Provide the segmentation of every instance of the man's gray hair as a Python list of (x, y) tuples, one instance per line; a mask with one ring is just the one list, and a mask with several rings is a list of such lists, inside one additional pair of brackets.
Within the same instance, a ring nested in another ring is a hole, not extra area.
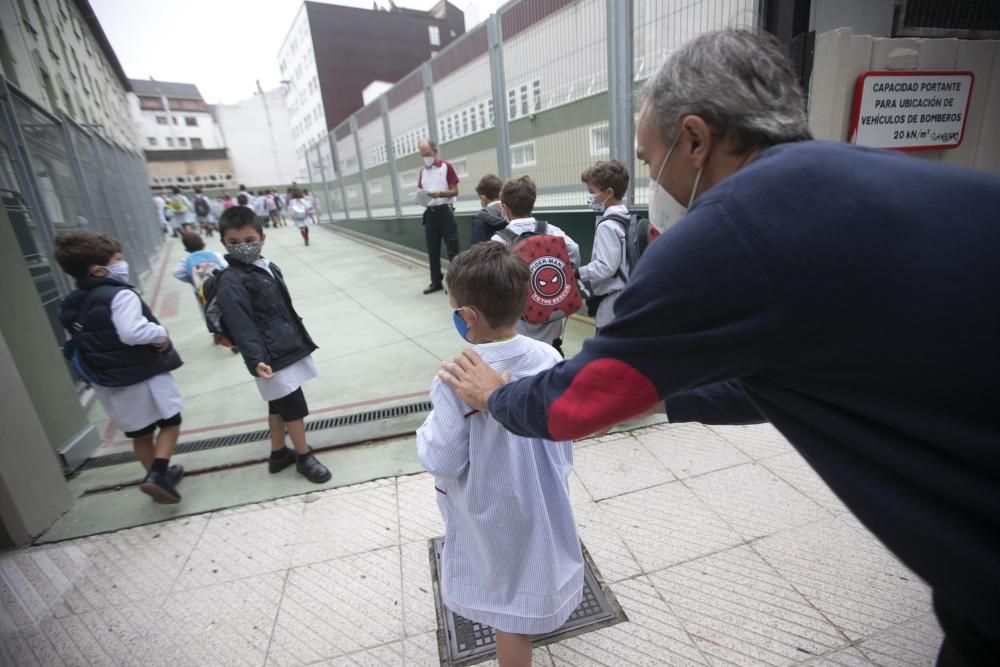
[(672, 143), (680, 119), (691, 114), (701, 117), (720, 135), (730, 135), (737, 153), (781, 143), (810, 139), (805, 110), (804, 97), (791, 64), (774, 38), (762, 31), (730, 29), (705, 33), (690, 40), (673, 53), (643, 88), (642, 102), (649, 105), (648, 114), (665, 143)]

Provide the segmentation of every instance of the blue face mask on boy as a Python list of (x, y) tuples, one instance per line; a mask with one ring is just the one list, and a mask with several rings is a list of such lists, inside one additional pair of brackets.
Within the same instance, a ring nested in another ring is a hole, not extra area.
[(459, 315), (459, 309), (455, 309), (453, 312), (453, 320), (457, 331), (464, 341), (470, 342), (467, 337), (468, 331), (468, 326), (464, 319)]

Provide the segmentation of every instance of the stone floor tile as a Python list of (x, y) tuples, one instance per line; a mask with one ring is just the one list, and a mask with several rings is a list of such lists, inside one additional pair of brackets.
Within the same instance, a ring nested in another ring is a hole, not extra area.
[(668, 484), (602, 501), (599, 505), (645, 572), (651, 572), (739, 544), (744, 541), (730, 528), (701, 500), (680, 482)]
[(60, 617), (123, 604), (151, 596), (164, 595), (170, 588), (207, 524), (207, 518), (193, 517), (180, 520), (148, 525), (108, 534), (0, 555), (0, 605), (4, 613), (0, 614), (0, 630), (10, 622), (19, 627), (49, 615)]
[(174, 665), (263, 665), (266, 656), (288, 572), (283, 570), (171, 594), (164, 604), (156, 632), (161, 643), (154, 652)]
[(400, 542), (423, 542), (434, 537), (442, 536), (445, 532), (444, 525), (437, 503), (438, 492), (435, 490), (433, 478), (429, 475), (420, 475), (412, 478), (400, 478), (397, 491)]
[(783, 665), (849, 645), (848, 640), (771, 567), (748, 547), (738, 547), (679, 565), (650, 575), (650, 579), (702, 651), (719, 661), (745, 665)]
[(274, 505), (248, 512), (222, 512), (210, 515), (210, 519), (174, 586), (175, 591), (191, 589), (213, 584), (286, 569), (292, 556), (299, 535), (305, 504), (299, 502)]
[(549, 646), (556, 667), (580, 667), (604, 665), (672, 665), (683, 666), (708, 664), (706, 658), (698, 649), (668, 605), (646, 577), (640, 576), (610, 586), (630, 621), (563, 640)]
[(890, 553), (872, 535), (863, 533), (839, 518), (832, 518), (766, 537), (754, 543), (754, 549), (803, 595), (852, 640), (859, 640), (875, 633), (927, 614), (931, 608), (929, 588)]
[(621, 440), (627, 440), (632, 438), (632, 431), (620, 431), (618, 432), (610, 433), (600, 436), (592, 437), (581, 440), (573, 441), (574, 450), (601, 444), (605, 444)]
[(678, 478), (682, 479), (748, 462), (749, 458), (733, 445), (710, 429), (700, 424), (665, 425), (634, 432), (635, 437), (664, 465)]
[(640, 574), (642, 569), (632, 552), (622, 539), (615, 519), (594, 502), (574, 506), (574, 513), (578, 531), (578, 535), (590, 554), (605, 581), (611, 582), (620, 581)]
[(377, 647), (356, 652), (313, 664), (316, 667), (401, 667), (406, 664), (404, 643), (400, 641)]
[(943, 639), (943, 632), (932, 613), (889, 629), (861, 642), (856, 648), (874, 663), (888, 667), (917, 667), (934, 665)]
[(389, 644), (403, 639), (403, 603), (399, 546), (388, 548), (297, 568), (290, 571), (271, 643), (268, 661), (269, 665), (296, 665), (307, 664)]
[(821, 478), (797, 452), (793, 451), (766, 459), (761, 464), (784, 480), (825, 509), (834, 514), (848, 513), (848, 509)]
[(399, 543), (399, 527), (395, 485), (383, 485), (350, 493), (330, 494), (315, 494), (316, 501), (304, 505), (303, 513), (290, 559), (292, 567), (341, 557), (387, 547)]
[(437, 620), (431, 571), (430, 546), (427, 541), (405, 543), (400, 547), (402, 578), (404, 629), (406, 637), (417, 635), (436, 630)]
[(828, 512), (763, 466), (751, 463), (703, 475), (684, 482), (698, 497), (706, 503), (734, 529), (743, 539), (748, 540), (771, 534), (780, 530), (812, 522), (830, 516)]
[(594, 500), (580, 478), (576, 469), (570, 473), (568, 480), (571, 505), (575, 508), (579, 505), (593, 504)]
[(768, 424), (742, 426), (713, 425), (707, 427), (731, 443), (741, 451), (755, 460), (759, 460), (786, 453), (795, 450), (787, 440), (776, 428)]
[(600, 500), (669, 482), (676, 478), (635, 438), (629, 437), (603, 443), (599, 446), (579, 448), (574, 451), (574, 468), (587, 491), (594, 500)]
[[(407, 638), (404, 642), (406, 654), (406, 667), (440, 667), (441, 663), (438, 651), (438, 642), (436, 633), (427, 633)], [(532, 667), (552, 667), (553, 664), (547, 646), (534, 649), (532, 656)], [(498, 667), (496, 659), (478, 663), (477, 667)]]
[(839, 650), (826, 655), (809, 660), (806, 664), (812, 667), (869, 667), (875, 664), (865, 657), (860, 651), (852, 647)]

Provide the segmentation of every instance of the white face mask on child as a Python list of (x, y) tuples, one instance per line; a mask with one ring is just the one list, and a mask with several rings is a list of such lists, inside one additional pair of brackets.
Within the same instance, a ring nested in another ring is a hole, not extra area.
[(126, 261), (122, 261), (104, 267), (107, 271), (110, 277), (123, 283), (128, 283), (129, 277), (129, 266)]

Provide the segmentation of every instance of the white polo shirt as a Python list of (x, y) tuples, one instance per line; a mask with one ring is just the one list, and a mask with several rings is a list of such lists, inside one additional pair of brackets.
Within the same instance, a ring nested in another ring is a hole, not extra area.
[[(418, 187), (429, 192), (443, 192), (448, 190), (459, 183), (459, 179), (452, 165), (445, 160), (439, 159), (430, 167), (425, 166), (420, 170), (418, 178)], [(456, 198), (440, 197), (431, 199), (427, 206), (437, 206), (454, 203)]]

